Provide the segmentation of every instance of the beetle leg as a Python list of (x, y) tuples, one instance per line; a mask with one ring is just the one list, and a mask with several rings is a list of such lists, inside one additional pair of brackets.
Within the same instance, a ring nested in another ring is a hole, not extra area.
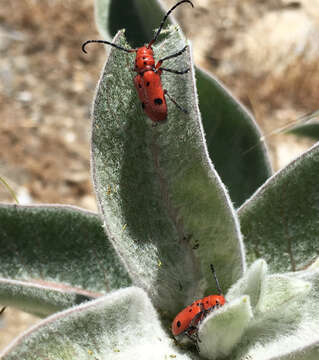
[(167, 95), (169, 99), (173, 102), (178, 109), (186, 114), (188, 114), (188, 111), (180, 106), (168, 93), (166, 89), (164, 89), (164, 95)]
[(198, 342), (202, 342), (201, 341), (198, 336), (197, 330), (198, 330), (197, 326), (190, 326), (184, 333), (195, 345), (198, 352), (200, 352), (200, 350), (198, 346)]
[(187, 48), (188, 46), (186, 45), (185, 47), (176, 53), (163, 58), (158, 61), (156, 65), (156, 69), (158, 69), (164, 61), (180, 56)]
[(185, 73), (189, 72), (190, 68), (189, 68), (185, 70), (180, 71), (166, 68), (160, 67), (158, 70), (170, 72), (172, 73), (181, 75), (182, 74), (187, 74)]
[(197, 342), (198, 338), (197, 333), (197, 326), (190, 325), (185, 331), (184, 334), (193, 342)]

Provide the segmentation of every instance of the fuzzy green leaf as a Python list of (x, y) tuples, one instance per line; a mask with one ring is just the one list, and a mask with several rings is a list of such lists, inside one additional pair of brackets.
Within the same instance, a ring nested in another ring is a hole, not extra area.
[[(241, 360), (245, 359), (254, 360), (284, 360), (288, 359), (305, 360), (316, 359), (315, 355), (318, 355), (319, 335), (318, 331), (319, 325), (319, 273), (318, 266), (305, 271), (281, 274), (266, 275), (266, 264), (262, 261), (256, 261), (246, 273), (230, 290), (226, 296), (227, 304), (217, 311), (213, 311), (203, 322), (199, 328), (199, 341), (200, 354), (210, 359), (225, 357), (229, 360)], [(258, 300), (254, 309), (240, 306), (241, 299), (250, 298), (246, 296), (240, 298), (242, 293), (250, 293)], [(254, 279), (260, 284), (258, 294), (253, 288)]]
[[(166, 123), (154, 127), (143, 111), (134, 88), (129, 64), (133, 62), (133, 56), (112, 49), (99, 84), (93, 110), (92, 151), (93, 176), (99, 204), (105, 219), (106, 230), (118, 252), (122, 257), (134, 282), (147, 290), (155, 304), (162, 310), (174, 316), (178, 310), (206, 292), (216, 291), (209, 264), (214, 264), (224, 291), (240, 277), (245, 267), (242, 244), (235, 213), (223, 186), (208, 157), (199, 115), (192, 71), (185, 75), (163, 76), (163, 87), (181, 103), (186, 105), (190, 115), (185, 114), (168, 100), (168, 119)], [(186, 45), (178, 29), (174, 28), (167, 35), (164, 41), (154, 48), (157, 57), (176, 52)], [(188, 50), (183, 55), (168, 64), (168, 68), (183, 69), (191, 67), (190, 54)], [(121, 32), (113, 41), (127, 47)]]
[(272, 177), (239, 209), (239, 213), (242, 231), (245, 237), (245, 243), (250, 262), (259, 257), (265, 258), (272, 271), (280, 271), (300, 269), (312, 262), (319, 255), (319, 144), (317, 144)]
[(198, 335), (201, 342), (198, 343), (201, 355), (206, 358), (212, 360), (226, 357), (231, 353), (233, 349), (239, 342), (245, 330), (253, 315), (248, 296), (244, 296), (226, 305), (222, 308), (216, 311), (213, 311), (202, 323), (199, 328)]
[(314, 360), (318, 358), (319, 335), (318, 331), (319, 327), (319, 272), (317, 268), (314, 272), (310, 270), (281, 275), (274, 275), (267, 277), (262, 290), (261, 301), (258, 307), (260, 311), (255, 313), (255, 317), (250, 323), (241, 341), (241, 346), (236, 349), (231, 358), (233, 360), (249, 359), (276, 360), (286, 360), (290, 359), (299, 360)]
[(276, 275), (278, 274), (266, 277), (262, 284), (261, 291), (261, 295), (257, 307), (258, 312), (270, 314), (271, 312), (276, 311), (277, 308), (288, 303), (292, 299), (296, 298), (300, 296), (303, 297), (307, 295), (311, 289), (311, 285), (308, 281), (300, 280), (295, 278), (291, 279), (284, 275)]
[(41, 359), (60, 360), (80, 360), (145, 359), (159, 360), (173, 358), (182, 360), (199, 359), (195, 354), (191, 356), (174, 345), (173, 341), (166, 334), (160, 324), (153, 306), (143, 291), (137, 288), (127, 288), (112, 293), (102, 298), (72, 308), (47, 318), (14, 341), (0, 356), (4, 360), (16, 360), (20, 359), (37, 360)]
[(197, 68), (196, 73), (200, 110), (203, 118), (203, 122), (209, 154), (218, 173), (226, 186), (229, 190), (230, 196), (236, 207), (239, 206), (257, 190), (266, 180), (271, 174), (271, 166), (269, 161), (266, 147), (260, 140), (261, 135), (258, 127), (252, 116), (242, 104), (238, 102), (224, 86), (214, 77), (201, 69)]
[(39, 280), (33, 281), (22, 281), (0, 278), (0, 303), (14, 307), (26, 312), (30, 313), (39, 317), (45, 317), (51, 314), (92, 299), (103, 295), (99, 293), (94, 293), (59, 283), (53, 282), (47, 282)]
[(294, 129), (289, 132), (293, 134), (296, 135), (297, 135), (309, 137), (318, 141), (319, 139), (319, 123), (308, 123), (310, 124), (306, 124), (295, 127)]
[(264, 260), (260, 259), (260, 260), (255, 261), (245, 273), (243, 277), (236, 282), (228, 291), (226, 297), (227, 301), (232, 301), (244, 295), (249, 295), (250, 299), (250, 303), (254, 312), (257, 304), (260, 300), (260, 296), (262, 287), (265, 280), (266, 275), (267, 271), (267, 265)]
[(319, 257), (307, 268), (312, 270), (319, 269)]
[(0, 303), (15, 306), (42, 316), (48, 315), (53, 311), (70, 306), (97, 296), (108, 291), (130, 284), (129, 279), (115, 252), (104, 233), (100, 217), (93, 213), (69, 206), (54, 206), (50, 205), (28, 206), (7, 205), (1, 204), (0, 209), (0, 278)]
[(301, 117), (298, 121), (297, 125), (293, 126), (291, 130), (287, 133), (291, 133), (295, 135), (306, 136), (318, 141), (319, 139), (319, 110), (315, 110), (317, 111), (312, 112)]
[[(218, 80), (196, 66), (196, 76), (200, 110), (204, 127), (209, 154), (220, 177), (228, 189), (232, 200), (236, 207), (240, 205), (270, 176), (272, 171), (266, 147), (260, 140), (261, 134), (253, 117), (240, 102), (238, 102)], [(149, 42), (152, 37), (153, 32), (159, 25), (166, 12), (158, 0), (126, 0), (120, 2), (116, 0), (95, 0), (95, 6), (96, 20), (98, 29), (101, 35), (108, 40), (120, 29), (125, 28), (128, 41), (132, 47), (138, 47), (145, 43)], [(166, 23), (171, 24), (176, 24), (174, 17), (170, 16)], [(172, 53), (174, 49), (168, 49), (167, 54)], [(182, 6), (188, 7), (188, 3)], [(189, 11), (193, 10), (189, 6)]]

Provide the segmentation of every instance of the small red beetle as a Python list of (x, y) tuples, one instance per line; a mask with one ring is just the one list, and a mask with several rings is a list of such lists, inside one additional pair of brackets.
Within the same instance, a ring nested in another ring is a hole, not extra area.
[(180, 312), (175, 318), (172, 324), (172, 332), (174, 336), (185, 335), (193, 341), (195, 342), (199, 341), (197, 334), (198, 328), (199, 323), (204, 320), (205, 317), (214, 310), (224, 305), (226, 301), (223, 295), (212, 263), (210, 266), (215, 280), (219, 295), (210, 295), (201, 299), (197, 300), (187, 307)]
[(127, 49), (107, 41), (103, 40), (89, 40), (82, 44), (82, 49), (86, 54), (85, 46), (90, 42), (101, 43), (110, 45), (120, 50), (130, 53), (134, 52), (136, 53), (135, 66), (134, 70), (137, 74), (134, 79), (134, 84), (143, 108), (148, 117), (155, 123), (165, 122), (167, 115), (167, 107), (165, 95), (183, 112), (187, 113), (167, 92), (162, 86), (161, 79), (162, 72), (165, 71), (177, 74), (186, 74), (190, 69), (179, 71), (161, 67), (162, 63), (165, 61), (179, 56), (186, 50), (187, 46), (176, 53), (161, 59), (155, 64), (154, 55), (152, 47), (153, 44), (157, 39), (163, 27), (166, 20), (171, 12), (178, 6), (183, 3), (189, 3), (193, 7), (192, 1), (186, 0), (182, 0), (176, 4), (167, 12), (162, 21), (156, 34), (149, 44), (137, 49)]

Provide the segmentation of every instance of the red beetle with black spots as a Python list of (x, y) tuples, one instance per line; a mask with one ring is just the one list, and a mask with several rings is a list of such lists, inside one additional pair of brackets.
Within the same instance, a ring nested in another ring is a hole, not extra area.
[(210, 295), (203, 298), (195, 301), (190, 305), (181, 311), (175, 318), (172, 324), (172, 332), (174, 336), (185, 335), (193, 341), (195, 342), (199, 341), (197, 334), (198, 330), (198, 326), (205, 318), (209, 314), (216, 309), (224, 305), (226, 301), (223, 295), (213, 266), (211, 263), (211, 269), (216, 282), (216, 284), (219, 294), (217, 295)]
[(187, 46), (176, 53), (160, 59), (155, 65), (155, 61), (152, 46), (157, 39), (163, 27), (166, 20), (171, 12), (177, 7), (183, 3), (189, 3), (193, 7), (192, 1), (186, 0), (182, 0), (173, 6), (165, 15), (153, 39), (146, 45), (137, 49), (127, 49), (120, 46), (104, 40), (89, 40), (82, 44), (82, 49), (86, 54), (85, 46), (89, 43), (101, 43), (110, 45), (120, 50), (130, 53), (134, 52), (136, 53), (135, 66), (134, 70), (137, 74), (134, 79), (134, 84), (143, 108), (148, 117), (155, 123), (160, 123), (165, 121), (167, 117), (167, 105), (165, 95), (182, 111), (187, 113), (168, 93), (166, 89), (163, 89), (161, 78), (162, 72), (164, 71), (176, 74), (184, 74), (188, 72), (189, 68), (181, 71), (165, 68), (161, 66), (163, 62), (169, 59), (175, 58), (179, 56), (186, 50)]

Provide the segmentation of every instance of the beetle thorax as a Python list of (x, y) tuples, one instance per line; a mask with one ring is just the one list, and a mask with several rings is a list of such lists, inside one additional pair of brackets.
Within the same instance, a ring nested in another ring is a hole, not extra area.
[(137, 50), (135, 64), (135, 71), (139, 73), (143, 73), (146, 71), (155, 69), (155, 64), (154, 55), (153, 51), (151, 47), (149, 49), (147, 46), (143, 46)]

